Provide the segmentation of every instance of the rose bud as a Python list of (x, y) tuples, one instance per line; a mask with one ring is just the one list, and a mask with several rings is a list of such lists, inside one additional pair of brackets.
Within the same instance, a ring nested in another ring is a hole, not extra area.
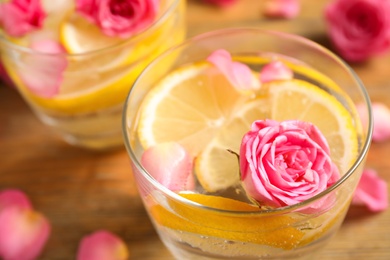
[[(258, 120), (253, 123), (250, 131), (244, 135), (240, 150), (240, 164), (241, 178), (243, 185), (249, 196), (258, 202), (261, 206), (276, 207), (280, 207), (292, 205), (305, 201), (325, 190), (336, 182), (339, 178), (339, 173), (337, 168), (329, 156), (330, 151), (326, 140), (318, 128), (309, 123), (294, 120), (279, 122), (271, 120)], [(330, 207), (334, 200), (326, 198), (310, 206), (312, 208), (305, 210), (318, 209), (325, 210)]]

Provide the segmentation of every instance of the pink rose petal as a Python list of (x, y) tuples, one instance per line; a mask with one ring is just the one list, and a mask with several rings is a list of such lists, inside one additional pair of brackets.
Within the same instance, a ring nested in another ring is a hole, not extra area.
[(30, 201), (26, 195), (21, 191), (14, 189), (7, 189), (0, 192), (0, 212), (1, 214), (2, 210), (8, 207), (18, 207), (24, 209), (32, 209), (32, 206)]
[(5, 260), (29, 260), (36, 259), (40, 254), (50, 234), (51, 227), (46, 218), (41, 214), (30, 209), (24, 209), (16, 207), (6, 207), (0, 214), (0, 256)]
[(77, 255), (77, 260), (127, 260), (129, 257), (129, 253), (128, 249), (126, 245), (120, 238), (113, 234), (107, 231), (103, 230), (99, 230), (83, 238), (80, 243)]
[(46, 15), (41, 5), (40, 0), (12, 0), (7, 2), (7, 1), (0, 4), (0, 26), (5, 30), (8, 35), (15, 37), (19, 37), (24, 35), (34, 30), (36, 30), (42, 27)]
[(300, 5), (299, 0), (268, 0), (265, 4), (264, 15), (268, 17), (277, 18), (284, 18), (289, 19), (294, 18), (299, 14), (300, 10)]
[(40, 40), (31, 44), (31, 49), (38, 52), (37, 54), (26, 54), (26, 55), (23, 61), (23, 67), (20, 68), (19, 72), (24, 83), (33, 93), (42, 97), (50, 98), (58, 94), (63, 78), (63, 73), (67, 66), (67, 60), (65, 55), (65, 50), (62, 45), (55, 41), (51, 40)]
[(193, 190), (195, 186), (195, 181), (192, 172), (192, 167), (193, 161), (191, 157), (183, 147), (177, 143), (162, 143), (154, 146), (145, 151), (142, 156), (141, 161), (144, 168), (159, 182), (170, 190), (175, 191)]
[(240, 90), (255, 90), (260, 88), (260, 82), (253, 75), (253, 73), (250, 68), (246, 65), (242, 63), (233, 61), (230, 53), (223, 49), (219, 49), (210, 54), (207, 58), (207, 60), (219, 69), (227, 78), (231, 83), (235, 87)]
[(293, 78), (293, 72), (291, 69), (284, 65), (284, 63), (280, 61), (274, 61), (269, 63), (263, 67), (260, 73), (260, 79), (262, 83), (263, 83), (275, 80), (289, 80)]
[(374, 212), (382, 211), (388, 208), (388, 196), (387, 183), (378, 176), (376, 171), (371, 169), (364, 170), (354, 195), (352, 203), (356, 205), (364, 205), (370, 210)]
[[(378, 103), (372, 103), (373, 126), (373, 131), (372, 140), (378, 142), (384, 141), (390, 139), (390, 109), (386, 105), (376, 102)], [(366, 112), (365, 113), (366, 109), (364, 104), (360, 104), (357, 106), (357, 110), (360, 116), (363, 125), (367, 127), (368, 121), (368, 116)]]

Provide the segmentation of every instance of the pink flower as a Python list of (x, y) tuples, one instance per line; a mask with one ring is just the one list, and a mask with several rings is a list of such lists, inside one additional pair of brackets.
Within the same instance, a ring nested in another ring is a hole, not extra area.
[[(260, 120), (253, 123), (251, 129), (243, 138), (240, 150), (240, 162), (241, 178), (244, 187), (248, 195), (264, 206), (277, 207), (292, 205), (306, 200), (316, 195), (325, 190), (339, 179), (339, 173), (336, 166), (332, 162), (329, 155), (330, 151), (326, 140), (315, 126), (309, 123), (298, 121), (285, 121), (280, 123), (272, 120)], [(330, 205), (324, 205), (324, 201), (320, 201), (315, 205), (309, 206), (313, 208), (325, 207)]]
[[(390, 139), (390, 109), (385, 105), (381, 103), (375, 102), (377, 103), (372, 103), (373, 128), (372, 140), (378, 142), (384, 141)], [(363, 125), (367, 127), (368, 121), (368, 116), (365, 111), (365, 105), (362, 104), (357, 106), (357, 110), (360, 116)]]
[(289, 80), (293, 78), (293, 72), (291, 69), (284, 65), (284, 63), (280, 61), (274, 61), (265, 65), (262, 69), (260, 73), (260, 79), (262, 83), (271, 82), (269, 81), (278, 80)]
[(258, 79), (254, 75), (251, 69), (246, 65), (242, 63), (233, 61), (231, 56), (229, 52), (223, 49), (219, 49), (210, 54), (207, 58), (207, 60), (219, 69), (227, 78), (231, 83), (235, 87), (240, 90), (254, 90), (260, 88), (260, 83)]
[(11, 1), (0, 4), (0, 25), (4, 28), (5, 32), (11, 36), (15, 37), (19, 37), (24, 35), (34, 30), (41, 28), (46, 15), (42, 8), (40, 0), (11, 0)]
[(77, 254), (77, 260), (127, 260), (129, 257), (129, 253), (128, 249), (126, 245), (120, 238), (113, 234), (107, 231), (103, 230), (99, 230), (85, 237), (81, 240)]
[(195, 181), (192, 172), (192, 167), (193, 161), (191, 157), (183, 147), (177, 143), (163, 143), (151, 147), (144, 152), (141, 159), (141, 163), (143, 166), (156, 180), (169, 189), (173, 191), (178, 191), (193, 190), (195, 187)]
[(153, 23), (159, 10), (160, 0), (76, 0), (76, 5), (77, 11), (83, 15), (92, 22), (99, 26), (104, 33), (109, 36), (118, 36), (124, 38), (130, 37), (140, 32), (145, 29)]
[(390, 18), (389, 14), (390, 6), (390, 0), (335, 0), (326, 7), (325, 14), (328, 25), (329, 35), (336, 49), (342, 57), (349, 61), (363, 61), (376, 54), (382, 53), (390, 47)]
[(23, 65), (20, 65), (19, 72), (20, 76), (24, 83), (30, 91), (39, 96), (47, 98), (53, 97), (59, 93), (60, 87), (63, 80), (63, 73), (67, 66), (67, 60), (65, 55), (65, 49), (58, 42), (51, 40), (40, 40), (42, 41), (33, 42), (30, 47), (33, 50), (37, 52), (37, 54), (27, 54), (23, 61)]
[(268, 0), (265, 4), (264, 15), (268, 17), (277, 18), (284, 18), (288, 19), (295, 18), (299, 13), (300, 9), (300, 5), (299, 0)]
[(19, 207), (6, 207), (0, 214), (0, 256), (5, 260), (29, 260), (36, 259), (41, 252), (50, 234), (50, 225), (46, 218), (41, 214), (31, 209), (23, 209)]
[(382, 211), (388, 208), (388, 195), (387, 184), (384, 180), (380, 179), (375, 170), (370, 169), (366, 169), (363, 173), (355, 192), (353, 198), (352, 203), (356, 205), (365, 205), (370, 210), (374, 212)]
[(231, 5), (235, 3), (238, 0), (202, 0), (203, 2), (211, 4), (222, 7), (226, 7)]

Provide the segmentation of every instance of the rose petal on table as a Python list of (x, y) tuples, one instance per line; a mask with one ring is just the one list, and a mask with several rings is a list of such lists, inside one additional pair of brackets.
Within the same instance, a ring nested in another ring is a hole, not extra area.
[(18, 207), (24, 209), (32, 209), (32, 206), (30, 201), (26, 194), (19, 190), (15, 189), (5, 189), (7, 190), (2, 190), (0, 193), (0, 212), (4, 209), (8, 207)]
[(100, 230), (86, 236), (81, 240), (78, 251), (77, 256), (77, 260), (127, 260), (129, 257), (129, 251), (126, 245), (119, 237), (112, 233), (104, 230)]
[(65, 55), (66, 51), (60, 43), (52, 40), (41, 40), (33, 42), (30, 46), (32, 50), (37, 51), (37, 54), (26, 54), (23, 61), (23, 65), (20, 67), (19, 72), (24, 83), (30, 90), (37, 95), (48, 98), (52, 97), (58, 94), (63, 78), (63, 73), (67, 65), (67, 60)]
[(142, 165), (156, 180), (169, 189), (173, 191), (178, 191), (193, 190), (195, 187), (195, 180), (192, 171), (193, 159), (185, 149), (184, 147), (177, 143), (170, 142), (155, 145), (146, 150), (143, 154), (141, 160)]
[(299, 0), (268, 0), (265, 4), (264, 11), (264, 15), (268, 17), (275, 18), (282, 18), (289, 19), (294, 18), (299, 14), (300, 10), (300, 5)]
[(228, 51), (222, 49), (218, 49), (212, 53), (207, 57), (207, 61), (208, 61), (218, 68), (226, 77), (231, 83), (235, 87), (240, 90), (255, 90), (260, 88), (260, 83), (258, 79), (254, 75), (250, 68), (246, 65), (242, 63), (233, 61), (231, 55)]
[(387, 183), (379, 177), (376, 171), (372, 169), (365, 169), (360, 180), (353, 197), (352, 203), (356, 205), (365, 205), (370, 211), (377, 212), (385, 210), (388, 208), (388, 196)]
[(24, 209), (16, 207), (6, 207), (0, 214), (0, 256), (5, 260), (29, 260), (36, 259), (40, 254), (45, 245), (50, 234), (51, 228), (49, 223), (43, 215), (31, 209)]
[(275, 80), (289, 80), (293, 78), (293, 71), (282, 62), (280, 61), (272, 61), (264, 66), (261, 70), (260, 73), (260, 80), (263, 84), (264, 83)]
[[(372, 140), (378, 142), (384, 141), (390, 138), (390, 109), (383, 103), (376, 102), (372, 104), (373, 127)], [(361, 119), (363, 125), (367, 127), (368, 121), (368, 116), (366, 112), (365, 104), (360, 104), (357, 106), (357, 110)]]

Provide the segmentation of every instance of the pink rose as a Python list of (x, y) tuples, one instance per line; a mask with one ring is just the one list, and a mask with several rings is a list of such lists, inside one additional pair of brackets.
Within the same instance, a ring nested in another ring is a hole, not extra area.
[[(339, 179), (339, 173), (335, 164), (333, 164), (329, 155), (330, 151), (326, 140), (320, 132), (317, 127), (309, 123), (298, 121), (285, 121), (280, 123), (272, 120), (260, 120), (253, 123), (251, 129), (243, 138), (240, 150), (240, 162), (241, 178), (244, 187), (248, 195), (264, 206), (278, 207), (291, 205), (302, 202), (316, 195), (325, 190)], [(324, 206), (324, 201), (321, 201), (312, 207), (318, 208)]]
[(43, 11), (40, 0), (12, 0), (5, 3), (0, 4), (0, 23), (3, 28), (7, 34), (14, 37), (18, 37), (22, 36), (31, 31), (38, 29), (42, 27), (44, 18), (46, 17), (46, 13)]
[(389, 13), (390, 7), (390, 0), (334, 0), (325, 10), (325, 14), (328, 25), (328, 29), (330, 37), (335, 47), (342, 57), (349, 61), (363, 61), (373, 55), (378, 54), (388, 49), (390, 45), (390, 17)]
[(92, 22), (98, 25), (105, 34), (109, 36), (118, 36), (124, 38), (134, 35), (143, 30), (152, 24), (159, 10), (160, 0), (76, 0), (76, 5), (77, 11), (83, 15)]
[(237, 1), (235, 0), (203, 0), (203, 2), (204, 2), (215, 5), (222, 7), (226, 7), (231, 5), (235, 3)]
[(265, 4), (264, 11), (264, 15), (269, 17), (276, 18), (281, 18), (290, 19), (294, 18), (299, 14), (300, 10), (300, 5), (299, 0), (268, 0)]

